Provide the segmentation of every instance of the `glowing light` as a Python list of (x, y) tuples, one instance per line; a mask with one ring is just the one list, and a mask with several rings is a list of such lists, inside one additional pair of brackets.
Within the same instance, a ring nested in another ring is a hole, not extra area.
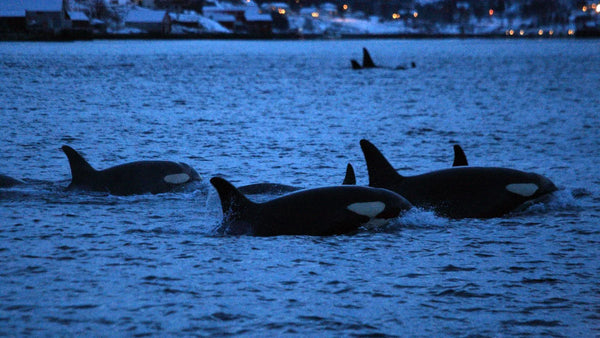
[(285, 9), (281, 8), (280, 9), (279, 7), (278, 12), (280, 15), (285, 15), (286, 13)]
[(583, 12), (587, 12), (588, 8), (587, 6), (583, 6), (582, 9)]
[(509, 31), (509, 35), (512, 36), (513, 36), (515, 32), (513, 31), (515, 30), (511, 29)]
[(414, 11), (416, 12), (413, 12), (413, 17), (416, 18), (418, 17), (418, 12)]
[(349, 6), (346, 4), (345, 3), (342, 7), (344, 11), (348, 10)]
[(493, 9), (489, 9), (489, 11), (488, 12), (490, 16), (493, 16), (494, 12), (494, 10)]
[(538, 35), (542, 36), (544, 33), (545, 32), (541, 29), (539, 30), (538, 31)]
[(312, 12), (311, 15), (313, 18), (317, 18), (319, 17), (319, 13), (317, 12)]
[(554, 33), (553, 29), (552, 31), (551, 29), (549, 32), (549, 36), (550, 34), (552, 36)]
[(597, 10), (597, 4), (595, 3), (594, 2), (591, 6), (592, 10)]
[(519, 35), (523, 36), (525, 32), (523, 31), (525, 30), (520, 30), (519, 33)]
[(400, 18), (400, 15), (397, 13), (393, 13), (392, 16), (393, 19), (395, 20)]
[(596, 13), (599, 13), (600, 15), (600, 6), (596, 6), (596, 10), (595, 8)]
[(568, 31), (568, 35), (570, 35), (570, 36), (574, 35), (574, 30), (573, 29), (569, 29)]

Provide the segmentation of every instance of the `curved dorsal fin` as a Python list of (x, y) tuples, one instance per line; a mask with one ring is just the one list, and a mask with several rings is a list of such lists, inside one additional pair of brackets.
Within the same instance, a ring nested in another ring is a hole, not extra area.
[(346, 173), (342, 185), (356, 185), (356, 180), (355, 173), (353, 167), (349, 162), (346, 169)]
[(220, 199), (224, 218), (231, 220), (240, 219), (254, 203), (245, 196), (235, 187), (228, 181), (220, 177), (213, 177), (210, 181), (217, 191)]
[(96, 170), (76, 151), (72, 148), (64, 144), (61, 148), (66, 155), (69, 161), (72, 177), (71, 185), (80, 185), (85, 184), (90, 181), (90, 177), (92, 177), (96, 172)]
[(361, 139), (360, 144), (366, 161), (369, 178), (369, 186), (376, 187), (385, 187), (404, 178), (403, 176), (397, 173), (386, 158), (382, 154), (369, 140)]
[(468, 166), (468, 162), (465, 154), (462, 148), (458, 145), (453, 145), (454, 151), (454, 158), (453, 167), (460, 166)]
[(363, 47), (363, 68), (374, 68), (376, 67), (367, 49)]
[(362, 69), (362, 67), (356, 60), (352, 59), (351, 61), (352, 67), (353, 70), (357, 70)]

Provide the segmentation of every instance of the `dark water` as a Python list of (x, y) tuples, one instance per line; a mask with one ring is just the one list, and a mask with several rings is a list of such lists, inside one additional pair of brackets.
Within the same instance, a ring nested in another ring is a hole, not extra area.
[[(600, 122), (600, 42), (596, 40), (496, 40), (268, 41), (102, 41), (67, 43), (0, 43), (0, 173), (28, 181), (26, 186), (0, 190), (0, 335), (286, 335), (515, 336), (600, 336)], [(140, 159), (176, 160), (191, 164), (207, 180), (218, 173), (238, 185), (268, 181), (308, 187), (340, 184), (347, 162), (354, 163), (359, 184), (367, 184), (366, 170), (358, 142), (363, 137), (377, 145), (403, 175), (412, 175), (452, 165), (452, 144), (461, 143), (472, 165), (508, 167), (540, 173), (552, 179), (560, 189), (549, 202), (500, 219), (451, 221), (417, 210), (381, 229), (362, 231), (352, 236), (319, 237), (287, 236), (267, 238), (217, 236), (214, 231), (221, 218), (217, 194), (206, 182), (180, 193), (121, 197), (63, 191), (70, 179), (68, 163), (59, 147), (66, 143), (81, 151), (96, 169)], [(360, 58), (363, 45), (369, 48), (376, 63), (391, 67), (415, 61), (418, 68), (405, 71), (382, 69), (351, 71), (349, 59)]]

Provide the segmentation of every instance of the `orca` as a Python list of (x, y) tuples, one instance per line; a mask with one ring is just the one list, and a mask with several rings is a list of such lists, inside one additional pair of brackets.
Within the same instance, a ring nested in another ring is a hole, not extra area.
[(397, 173), (388, 161), (374, 145), (368, 141), (363, 139), (360, 143), (367, 164), (369, 179), (369, 186), (389, 189), (403, 196), (415, 206), (426, 209), (431, 209), (439, 215), (455, 219), (470, 218), (489, 218), (500, 217), (523, 206), (543, 199), (558, 189), (553, 182), (541, 175), (507, 168), (489, 167), (470, 167), (460, 166), (426, 173), (414, 176), (403, 176)]
[(8, 188), (19, 185), (26, 184), (23, 181), (10, 177), (6, 175), (0, 174), (0, 188)]
[[(369, 52), (366, 48), (363, 47), (363, 61), (362, 66), (356, 60), (352, 59), (351, 60), (352, 69), (355, 70), (374, 68), (379, 68), (379, 66), (375, 65)], [(415, 62), (411, 62), (410, 67), (408, 66), (400, 65), (392, 69), (398, 70), (406, 70), (410, 68), (416, 68), (416, 64)], [(391, 69), (393, 68), (388, 67), (384, 67), (386, 68)]]
[(237, 235), (248, 234), (257, 236), (302, 235), (324, 236), (346, 234), (357, 230), (362, 226), (366, 227), (385, 224), (390, 220), (398, 217), (411, 208), (411, 204), (403, 197), (389, 190), (348, 185), (318, 188), (298, 191), (263, 203), (256, 203), (251, 201), (230, 183), (221, 177), (213, 177), (210, 181), (218, 193), (223, 213), (223, 222), (219, 231), (229, 234)]
[(95, 170), (79, 153), (69, 146), (63, 145), (62, 149), (68, 158), (71, 170), (72, 180), (67, 189), (72, 190), (76, 189), (105, 192), (115, 195), (129, 195), (150, 193), (154, 194), (167, 192), (175, 190), (193, 181), (199, 181), (200, 177), (194, 169), (185, 163), (165, 161), (140, 161), (123, 164), (102, 170)]
[(353, 167), (349, 162), (346, 169), (346, 172), (342, 185), (356, 185), (356, 180), (355, 173)]
[(463, 150), (460, 145), (455, 145), (453, 146), (454, 152), (454, 156), (453, 167), (464, 166), (468, 166), (468, 162), (465, 154)]
[[(237, 188), (242, 194), (247, 195), (262, 195), (266, 194), (275, 195), (279, 195), (296, 191), (304, 189), (305, 188), (281, 184), (264, 182), (266, 183), (258, 183), (241, 186)], [(356, 184), (356, 180), (354, 171), (352, 166), (348, 163), (345, 176), (342, 185), (352, 185)]]

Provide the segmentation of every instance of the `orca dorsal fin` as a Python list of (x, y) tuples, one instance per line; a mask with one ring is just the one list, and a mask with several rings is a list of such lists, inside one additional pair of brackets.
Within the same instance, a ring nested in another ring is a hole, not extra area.
[(383, 187), (388, 186), (393, 182), (403, 179), (403, 176), (397, 173), (397, 172), (379, 150), (370, 142), (368, 140), (362, 139), (360, 145), (364, 155), (367, 166), (369, 178), (369, 186), (376, 187)]
[(363, 47), (363, 68), (374, 68), (376, 67), (367, 49)]
[(217, 191), (220, 199), (224, 218), (231, 220), (235, 220), (239, 219), (255, 204), (251, 201), (229, 182), (221, 177), (213, 177), (209, 180)]
[(71, 171), (72, 179), (71, 185), (83, 185), (87, 184), (96, 173), (97, 171), (76, 151), (72, 148), (64, 144), (61, 148), (66, 155), (69, 161)]
[(356, 60), (352, 59), (351, 61), (352, 67), (353, 70), (357, 70), (362, 69), (362, 67)]
[(356, 180), (355, 173), (353, 167), (349, 162), (346, 169), (346, 172), (342, 185), (356, 185)]
[(454, 156), (453, 167), (462, 166), (468, 166), (468, 162), (465, 154), (463, 150), (460, 146), (461, 145), (455, 145), (453, 146), (454, 150)]

